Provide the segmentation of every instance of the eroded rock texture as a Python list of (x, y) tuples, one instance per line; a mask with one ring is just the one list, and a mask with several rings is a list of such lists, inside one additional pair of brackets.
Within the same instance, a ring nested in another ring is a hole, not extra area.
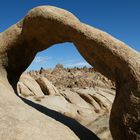
[[(110, 118), (110, 128), (112, 135), (115, 140), (134, 139), (140, 139), (140, 67), (140, 54), (132, 49), (122, 42), (114, 38), (108, 34), (97, 29), (87, 25), (81, 22), (73, 15), (69, 12), (59, 8), (48, 6), (40, 6), (29, 11), (25, 18), (5, 31), (0, 34), (0, 73), (1, 86), (0, 90), (1, 95), (0, 98), (1, 108), (0, 117), (5, 118), (0, 120), (1, 125), (0, 128), (0, 139), (7, 139), (11, 136), (8, 137), (7, 132), (10, 131), (12, 139), (27, 139), (32, 135), (32, 139), (36, 138), (39, 139), (45, 139), (46, 134), (45, 131), (48, 132), (50, 125), (45, 124), (45, 120), (44, 116), (23, 103), (14, 93), (13, 88), (15, 89), (18, 80), (23, 71), (27, 68), (35, 56), (37, 52), (46, 49), (54, 44), (58, 43), (67, 42), (73, 42), (83, 57), (101, 73), (116, 83), (116, 96), (113, 105)], [(63, 135), (69, 136), (68, 131), (65, 129), (67, 132), (64, 132), (57, 137), (58, 139), (64, 137)], [(28, 129), (22, 129), (23, 127), (27, 128), (31, 128), (29, 125), (33, 128), (30, 135), (28, 133)], [(24, 117), (20, 118), (19, 113), (23, 114), (27, 112), (28, 116), (23, 115)], [(42, 132), (41, 136), (37, 133), (34, 134), (35, 131)], [(53, 135), (50, 130), (48, 137)], [(42, 123), (38, 123), (38, 117)], [(32, 111), (33, 115), (29, 115)], [(14, 135), (18, 133), (18, 136)], [(43, 128), (43, 131), (40, 129)]]
[[(39, 71), (36, 71), (22, 74), (20, 81), (17, 86), (18, 94), (24, 98), (60, 113), (65, 116), (72, 118), (90, 130), (98, 136), (102, 140), (112, 140), (112, 138), (109, 129), (109, 118), (110, 112), (115, 95), (114, 86), (112, 89), (112, 85), (106, 77), (106, 81), (103, 76), (97, 72), (93, 71), (93, 68), (79, 69), (81, 68), (75, 69), (76, 68), (70, 69), (66, 69), (62, 68), (56, 69), (48, 72), (44, 70), (41, 75)], [(89, 138), (88, 133), (85, 133), (83, 138), (83, 140), (92, 139), (92, 137)], [(76, 80), (77, 81), (76, 86), (72, 83)], [(35, 91), (32, 87), (36, 85)], [(59, 116), (55, 118), (59, 121)], [(25, 80), (28, 81), (28, 84), (25, 83)], [(55, 87), (52, 83), (51, 82), (55, 83)], [(47, 78), (50, 80), (48, 82)], [(84, 86), (86, 82), (86, 87)], [(45, 95), (42, 95), (42, 91), (43, 93)], [(57, 78), (59, 81), (58, 83)], [(92, 79), (92, 81), (89, 80)], [(74, 128), (75, 127), (73, 123)]]

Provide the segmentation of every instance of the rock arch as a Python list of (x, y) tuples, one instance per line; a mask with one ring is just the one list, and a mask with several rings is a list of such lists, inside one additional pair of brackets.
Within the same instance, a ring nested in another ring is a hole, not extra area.
[(140, 139), (140, 127), (139, 129), (140, 121), (140, 54), (132, 49), (122, 42), (114, 38), (110, 35), (102, 31), (81, 22), (71, 13), (62, 9), (50, 6), (41, 6), (33, 9), (19, 22), (0, 34), (0, 73), (1, 81), (11, 90), (10, 83), (14, 89), (19, 78), (22, 73), (28, 66), (36, 55), (36, 53), (49, 47), (54, 44), (65, 42), (73, 42), (76, 47), (84, 58), (101, 73), (116, 83), (116, 96), (113, 105), (110, 118), (110, 129), (114, 140), (135, 139)]

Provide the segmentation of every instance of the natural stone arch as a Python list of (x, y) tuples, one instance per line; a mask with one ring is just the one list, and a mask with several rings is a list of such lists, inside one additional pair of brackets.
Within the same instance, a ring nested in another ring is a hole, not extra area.
[(37, 52), (48, 48), (49, 47), (54, 44), (65, 42), (73, 42), (81, 54), (87, 61), (89, 63), (101, 73), (116, 83), (116, 96), (113, 105), (110, 118), (110, 129), (114, 140), (135, 139), (140, 139), (140, 132), (139, 128), (140, 122), (140, 57), (139, 53), (128, 47), (127, 45), (104, 32), (80, 22), (76, 17), (69, 12), (55, 7), (47, 6), (40, 6), (29, 11), (27, 15), (21, 21), (14, 25), (4, 32), (0, 34), (0, 45), (1, 49), (0, 50), (1, 78), (4, 83), (8, 85), (8, 80), (14, 89), (18, 80), (23, 71), (27, 68), (35, 56)]

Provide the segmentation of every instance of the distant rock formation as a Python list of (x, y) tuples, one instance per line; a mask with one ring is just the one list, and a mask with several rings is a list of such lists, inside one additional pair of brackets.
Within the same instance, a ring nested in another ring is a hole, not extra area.
[[(41, 77), (45, 77), (50, 81), (52, 82), (54, 86), (58, 87), (71, 88), (77, 87), (80, 88), (93, 87), (98, 86), (106, 88), (111, 88), (115, 89), (115, 85), (114, 82), (113, 82), (98, 72), (96, 72), (94, 68), (85, 68), (87, 67), (79, 68), (77, 67), (73, 68), (69, 68), (59, 67), (59, 69), (57, 64), (56, 67), (53, 69), (44, 69), (42, 73), (40, 73), (40, 69), (38, 72), (37, 70), (26, 72), (28, 74), (32, 77), (36, 79), (40, 78)], [(39, 79), (38, 81), (40, 81)]]
[[(115, 81), (116, 87), (116, 96), (112, 108), (110, 119), (110, 129), (114, 140), (123, 140), (140, 139), (140, 129), (139, 131), (140, 114), (140, 54), (132, 49), (122, 42), (114, 38), (108, 34), (81, 22), (71, 13), (62, 9), (50, 6), (40, 6), (29, 11), (25, 18), (5, 31), (0, 34), (0, 79), (1, 83), (0, 92), (1, 93), (0, 100), (1, 105), (0, 108), (1, 112), (0, 116), (1, 120), (0, 133), (0, 139), (28, 139), (30, 136), (33, 139), (45, 139), (50, 136), (53, 140), (53, 138), (62, 139), (62, 137), (69, 136), (69, 139), (74, 139), (78, 138), (73, 134), (71, 138), (68, 133), (73, 133), (64, 128), (62, 133), (61, 128), (57, 126), (55, 127), (57, 131), (60, 130), (55, 138), (54, 135), (50, 129), (51, 123), (55, 121), (50, 121), (50, 125), (45, 125), (46, 120), (43, 115), (25, 104), (14, 94), (13, 87), (16, 91), (16, 85), (22, 72), (26, 69), (34, 58), (37, 52), (46, 49), (54, 44), (66, 42), (73, 42), (81, 54), (87, 61), (90, 64), (98, 71), (112, 80)], [(38, 118), (40, 118), (40, 122), (37, 122)]]

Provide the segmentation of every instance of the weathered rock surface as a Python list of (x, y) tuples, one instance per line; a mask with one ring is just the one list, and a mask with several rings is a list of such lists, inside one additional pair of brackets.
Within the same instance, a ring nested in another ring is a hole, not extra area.
[[(30, 93), (31, 91), (32, 93), (32, 95), (41, 96), (39, 97), (44, 96), (44, 94), (41, 89), (40, 87), (35, 80), (35, 79), (28, 75), (23, 75), (19, 78), (22, 80), (22, 84), (27, 87), (28, 87)], [(22, 91), (22, 88), (21, 89)]]
[[(44, 114), (39, 112), (23, 102), (23, 101), (27, 102), (24, 100), (22, 101), (19, 97), (15, 95), (13, 90), (8, 87), (8, 86), (1, 84), (0, 93), (0, 139), (3, 140), (16, 140), (14, 139), (22, 140), (44, 140), (48, 139), (49, 140), (56, 139), (62, 140), (65, 136), (65, 139), (69, 140), (73, 139), (71, 140), (79, 139), (68, 127), (50, 117), (44, 113)], [(35, 104), (31, 103), (31, 104), (37, 106), (37, 104)], [(29, 103), (30, 105), (30, 102), (27, 101)]]
[[(36, 121), (36, 123), (33, 121), (40, 119), (45, 119), (43, 115), (28, 106), (21, 101), (15, 94), (12, 88), (16, 89), (16, 85), (22, 72), (27, 68), (35, 56), (37, 52), (46, 49), (54, 44), (58, 43), (67, 42), (73, 42), (81, 54), (87, 61), (89, 63), (101, 73), (109, 78), (115, 82), (116, 86), (116, 96), (113, 104), (111, 113), (110, 118), (110, 128), (113, 139), (117, 140), (132, 139), (140, 139), (140, 129), (139, 131), (140, 114), (140, 54), (132, 49), (122, 42), (114, 38), (108, 34), (85, 24), (79, 21), (74, 15), (69, 12), (62, 9), (50, 6), (40, 6), (29, 11), (25, 18), (5, 31), (0, 34), (0, 75), (1, 85), (0, 89), (1, 93), (1, 104), (0, 108), (1, 110), (0, 118), (4, 118), (6, 120), (0, 120), (3, 124), (0, 128), (1, 135), (0, 136), (1, 139), (10, 139), (11, 135), (15, 137), (19, 127), (23, 128), (29, 128), (32, 135), (36, 132), (36, 138), (41, 139), (51, 138), (47, 135), (49, 132), (54, 136), (50, 130), (46, 135), (47, 129), (45, 130), (46, 126), (45, 121), (41, 124)], [(22, 133), (17, 133), (24, 139), (28, 139), (27, 130), (29, 129), (22, 129)], [(31, 111), (34, 115), (26, 116), (23, 118), (22, 122), (16, 123), (20, 118), (22, 116), (17, 114), (30, 114)], [(58, 139), (64, 137), (65, 132), (63, 130), (63, 134), (58, 136)], [(8, 130), (7, 128), (13, 131), (9, 130), (10, 136), (6, 135)], [(31, 129), (29, 124), (33, 124), (32, 126), (36, 129)], [(16, 108), (20, 106), (20, 111)], [(19, 124), (17, 128), (15, 124)], [(6, 113), (2, 111), (7, 110)], [(9, 125), (14, 127), (9, 127)], [(9, 101), (7, 100), (9, 97)]]
[[(26, 72), (30, 75), (36, 79), (38, 79), (40, 77), (45, 77), (50, 81), (57, 87), (72, 88), (76, 87), (80, 88), (93, 87), (98, 86), (106, 88), (115, 88), (115, 87), (114, 83), (107, 78), (100, 74), (101, 73), (96, 72), (94, 68), (85, 68), (87, 67), (79, 68), (75, 68), (69, 69), (71, 68), (65, 68), (61, 65), (63, 67), (59, 68), (56, 64), (56, 67), (53, 69), (47, 69), (36, 71), (34, 71)], [(43, 72), (40, 72), (41, 71)]]
[[(18, 93), (22, 93), (22, 96), (26, 96), (24, 97), (28, 96), (32, 96), (36, 94), (34, 93), (25, 85), (21, 82), (18, 82), (18, 86), (17, 84), (18, 88), (17, 89)], [(38, 93), (37, 92), (37, 94), (38, 94)]]
[[(102, 81), (103, 79), (98, 80), (98, 85), (91, 87), (90, 81), (86, 86), (86, 88), (79, 87), (67, 88), (67, 85), (65, 85), (65, 81), (60, 87), (59, 83), (57, 83), (57, 88), (60, 90), (57, 90), (55, 86), (46, 79), (43, 75), (47, 77), (47, 72), (39, 75), (39, 72), (35, 71), (37, 72), (31, 72), (28, 74), (23, 74), (20, 79), (20, 81), (18, 84), (18, 90), (19, 95), (31, 101), (39, 104), (43, 106), (56, 111), (77, 121), (81, 124), (88, 128), (90, 130), (103, 140), (112, 140), (112, 138), (109, 129), (109, 116), (111, 108), (115, 95), (115, 91), (110, 88), (112, 87), (107, 86), (107, 87), (100, 85), (99, 82), (100, 80), (100, 83), (107, 83), (106, 81)], [(25, 85), (21, 86), (22, 80), (24, 83), (24, 77), (26, 78), (29, 77), (30, 79), (32, 74), (36, 81), (36, 83), (41, 89), (44, 94), (43, 98), (37, 96), (37, 90), (34, 94), (30, 94), (30, 86), (34, 86), (32, 81), (30, 81), (29, 86), (27, 84), (26, 87), (29, 91), (25, 92)], [(62, 71), (62, 69), (58, 69), (60, 70), (52, 74), (54, 77), (57, 75), (61, 76), (62, 80), (65, 76), (65, 80), (69, 79), (69, 74), (70, 73), (65, 71), (65, 75), (60, 75), (60, 71)], [(77, 70), (72, 74), (76, 74), (79, 71), (81, 71), (81, 74), (80, 76), (84, 76), (85, 72), (86, 71), (87, 75), (91, 76), (91, 72), (87, 72), (88, 68), (82, 72), (82, 69)], [(101, 75), (99, 76), (97, 72), (95, 75), (93, 70), (92, 72), (94, 76), (97, 74), (96, 78), (102, 77)], [(96, 79), (93, 84), (97, 83)], [(89, 81), (85, 78), (85, 82)], [(67, 82), (67, 84), (71, 84), (71, 82)], [(75, 79), (76, 75), (72, 78)], [(75, 69), (69, 69), (72, 71)], [(63, 69), (63, 71), (65, 70), (67, 69)], [(53, 82), (54, 78), (52, 78)], [(61, 80), (60, 83), (62, 82)]]
[(37, 82), (40, 86), (42, 90), (45, 95), (57, 95), (58, 94), (58, 90), (56, 88), (52, 83), (47, 80), (47, 78), (43, 77), (39, 77), (41, 78), (36, 79)]

